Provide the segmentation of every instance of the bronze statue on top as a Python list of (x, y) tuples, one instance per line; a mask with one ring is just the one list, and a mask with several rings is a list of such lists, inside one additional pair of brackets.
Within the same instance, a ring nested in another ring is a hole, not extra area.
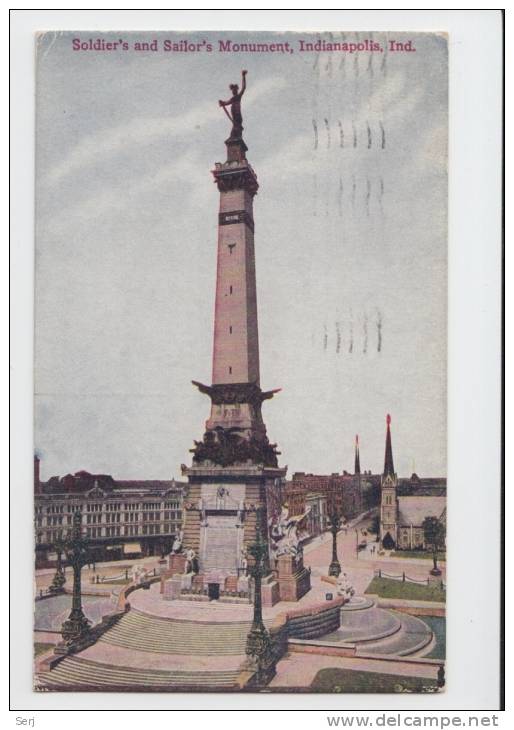
[[(232, 90), (232, 96), (228, 101), (219, 100), (219, 106), (222, 107), (232, 123), (232, 131), (231, 129), (230, 139), (242, 139), (242, 134), (243, 130), (241, 108), (241, 99), (246, 89), (246, 78), (247, 70), (242, 70), (242, 84), (240, 92), (238, 84), (230, 84), (229, 88)], [(231, 107), (232, 115), (227, 110), (227, 106)]]

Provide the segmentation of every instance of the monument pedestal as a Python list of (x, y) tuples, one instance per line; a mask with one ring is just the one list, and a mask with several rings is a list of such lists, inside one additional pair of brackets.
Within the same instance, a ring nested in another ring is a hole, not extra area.
[(311, 587), (310, 580), (310, 572), (303, 566), (303, 558), (294, 558), (290, 555), (281, 555), (277, 561), (277, 578), (279, 590), (279, 596), (281, 601), (297, 601), (309, 591)]
[[(249, 463), (224, 466), (217, 464), (195, 464), (191, 467), (182, 466), (182, 474), (188, 478), (188, 494), (184, 506), (184, 544), (195, 552), (198, 559), (200, 573), (219, 572), (225, 578), (230, 575), (237, 578), (244, 572), (247, 559), (246, 554), (250, 546), (255, 543), (257, 532), (257, 509), (264, 509), (266, 521), (280, 500), (280, 484), (286, 473), (285, 469)], [(233, 591), (239, 590), (235, 583), (227, 588)], [(221, 580), (221, 591), (227, 590)]]
[(262, 605), (265, 607), (271, 607), (281, 600), (279, 584), (275, 578), (271, 575), (262, 579), (261, 587)]
[(181, 577), (177, 575), (162, 582), (162, 592), (164, 600), (174, 600), (180, 598), (181, 588)]
[[(160, 593), (168, 600), (173, 600), (170, 596), (170, 587), (166, 588), (166, 585), (171, 581), (168, 579), (176, 577), (181, 583), (181, 577), (184, 573), (187, 561), (186, 556), (182, 553), (173, 553), (168, 556), (168, 563), (167, 568), (163, 571), (161, 571), (161, 582)], [(174, 598), (179, 597), (174, 595)]]
[(168, 555), (168, 572), (172, 574), (183, 574), (184, 572), (187, 560), (186, 556), (182, 553), (176, 553)]

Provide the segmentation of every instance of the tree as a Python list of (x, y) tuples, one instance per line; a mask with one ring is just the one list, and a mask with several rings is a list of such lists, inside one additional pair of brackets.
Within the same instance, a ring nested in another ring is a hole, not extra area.
[(430, 516), (425, 518), (422, 525), (426, 547), (432, 551), (433, 563), (434, 568), (430, 571), (432, 575), (440, 575), (441, 572), (437, 564), (437, 554), (440, 549), (444, 547), (445, 539), (445, 526), (436, 516)]
[(383, 538), (382, 543), (383, 548), (386, 550), (391, 550), (395, 548), (395, 542), (393, 538), (390, 533), (391, 532), (387, 532)]
[(376, 534), (376, 538), (377, 542), (379, 540), (380, 530), (380, 519), (378, 515), (374, 515), (371, 522), (370, 531)]

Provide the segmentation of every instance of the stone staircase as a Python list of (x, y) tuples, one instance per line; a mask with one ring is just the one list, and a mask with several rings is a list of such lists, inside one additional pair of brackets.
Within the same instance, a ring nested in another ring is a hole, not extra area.
[(252, 622), (212, 623), (204, 623), (170, 619), (151, 616), (133, 609), (121, 618), (119, 622), (102, 636), (99, 642), (141, 651), (185, 655), (244, 655), (247, 637)]
[(431, 644), (433, 637), (433, 633), (429, 627), (421, 620), (413, 616), (406, 614), (395, 614), (391, 611), (390, 613), (396, 616), (400, 623), (400, 629), (389, 636), (375, 642), (369, 642), (361, 645), (361, 652), (373, 654), (375, 653), (402, 656), (409, 656), (416, 655)]
[(212, 672), (206, 671), (163, 670), (135, 668), (101, 663), (70, 655), (62, 660), (52, 671), (39, 674), (36, 678), (36, 689), (41, 690), (79, 691), (84, 689), (105, 691), (128, 690), (157, 690), (168, 691), (175, 688), (203, 691), (210, 689), (228, 690), (235, 689), (239, 670), (229, 670)]
[(336, 630), (321, 637), (325, 645), (355, 645), (358, 655), (366, 655), (370, 654), (402, 656), (419, 656), (427, 652), (434, 638), (431, 628), (419, 618), (402, 612), (380, 608), (371, 600), (354, 606), (350, 603), (341, 610), (341, 626)]

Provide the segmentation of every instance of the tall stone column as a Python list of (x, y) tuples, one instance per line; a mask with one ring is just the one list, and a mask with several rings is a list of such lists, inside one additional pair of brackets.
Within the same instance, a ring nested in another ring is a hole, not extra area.
[(267, 521), (268, 495), (278, 488), (287, 471), (278, 466), (276, 445), (269, 442), (261, 410), (262, 402), (272, 397), (277, 391), (262, 392), (260, 385), (259, 351), (254, 236), (253, 200), (258, 188), (257, 177), (246, 156), (247, 148), (242, 138), (240, 125), (226, 141), (227, 157), (225, 161), (216, 163), (212, 172), (220, 195), (218, 219), (216, 291), (215, 303), (211, 386), (192, 381), (211, 401), (210, 415), (206, 422), (203, 440), (194, 442), (192, 467), (182, 466), (182, 472), (189, 479), (189, 491), (185, 501), (184, 545), (198, 553), (201, 573), (216, 569), (237, 573), (243, 554), (257, 539), (256, 510), (263, 509)]

